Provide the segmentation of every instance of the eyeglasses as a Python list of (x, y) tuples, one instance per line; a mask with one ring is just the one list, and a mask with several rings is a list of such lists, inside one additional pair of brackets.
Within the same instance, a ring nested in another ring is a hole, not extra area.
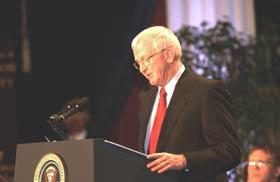
[(260, 167), (258, 168), (265, 166), (273, 164), (269, 162), (259, 161), (249, 161), (247, 162), (248, 166), (255, 166)]
[(160, 51), (153, 54), (146, 58), (143, 58), (138, 61), (136, 61), (133, 63), (134, 67), (138, 70), (140, 70), (140, 65), (148, 66), (150, 63), (150, 59), (155, 56), (161, 53), (167, 49), (169, 48), (164, 48), (166, 49), (163, 49)]

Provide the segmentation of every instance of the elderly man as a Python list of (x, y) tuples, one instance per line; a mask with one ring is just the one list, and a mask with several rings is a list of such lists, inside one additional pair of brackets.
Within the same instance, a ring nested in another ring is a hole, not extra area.
[(140, 150), (148, 154), (147, 157), (150, 162), (146, 165), (152, 172), (162, 173), (171, 170), (177, 170), (178, 181), (227, 181), (226, 172), (239, 164), (241, 156), (239, 140), (236, 131), (235, 111), (230, 94), (222, 81), (210, 80), (200, 76), (192, 72), (183, 65), (181, 60), (182, 52), (180, 44), (177, 38), (173, 32), (167, 28), (160, 26), (155, 26), (146, 29), (138, 34), (133, 40), (131, 45), (135, 59), (134, 65), (149, 82), (152, 88), (140, 95), (139, 117), (140, 123), (140, 131), (139, 142)]

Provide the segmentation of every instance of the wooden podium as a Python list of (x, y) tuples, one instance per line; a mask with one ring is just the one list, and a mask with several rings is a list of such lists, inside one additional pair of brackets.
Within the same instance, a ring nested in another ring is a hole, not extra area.
[[(150, 172), (146, 167), (147, 160), (145, 154), (139, 152), (104, 139), (86, 139), (84, 140), (72, 140), (52, 142), (20, 144), (17, 145), (16, 162), (14, 180), (16, 182), (30, 182), (32, 181), (45, 182), (47, 177), (45, 173), (47, 169), (56, 169), (56, 173), (60, 172), (54, 181), (69, 182), (176, 182), (175, 174), (173, 173), (158, 174)], [(49, 154), (53, 154), (61, 159), (63, 166), (52, 157), (48, 158), (43, 157)]]

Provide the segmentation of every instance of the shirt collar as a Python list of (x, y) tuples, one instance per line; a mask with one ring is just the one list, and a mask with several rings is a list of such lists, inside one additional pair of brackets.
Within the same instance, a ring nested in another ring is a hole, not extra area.
[(87, 135), (87, 132), (88, 131), (84, 130), (79, 133), (75, 135), (69, 135), (68, 139), (69, 138), (70, 139), (74, 139), (78, 140), (85, 139)]
[[(173, 77), (165, 86), (166, 87), (164, 87), (167, 94), (168, 95), (172, 95), (176, 85), (181, 76), (185, 70), (185, 67), (182, 63), (181, 66), (174, 76)], [(159, 87), (159, 89), (157, 90), (159, 90), (163, 87)]]

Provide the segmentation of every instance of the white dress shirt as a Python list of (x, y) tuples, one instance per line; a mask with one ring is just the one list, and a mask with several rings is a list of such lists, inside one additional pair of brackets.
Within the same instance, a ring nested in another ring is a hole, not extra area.
[(81, 131), (80, 133), (73, 135), (69, 135), (68, 138), (70, 140), (80, 140), (88, 138), (87, 137), (87, 131), (85, 130)]
[[(159, 100), (159, 94), (161, 87), (158, 87), (158, 89), (155, 101), (153, 105), (152, 111), (150, 116), (147, 128), (145, 140), (144, 147), (145, 153), (147, 153), (148, 146), (149, 144), (150, 136), (154, 121), (157, 110), (157, 108)], [(172, 97), (173, 93), (175, 89), (175, 87), (179, 79), (185, 70), (185, 66), (182, 64), (180, 68), (175, 75), (165, 86), (165, 90), (167, 94), (166, 99), (167, 105), (167, 109)]]

